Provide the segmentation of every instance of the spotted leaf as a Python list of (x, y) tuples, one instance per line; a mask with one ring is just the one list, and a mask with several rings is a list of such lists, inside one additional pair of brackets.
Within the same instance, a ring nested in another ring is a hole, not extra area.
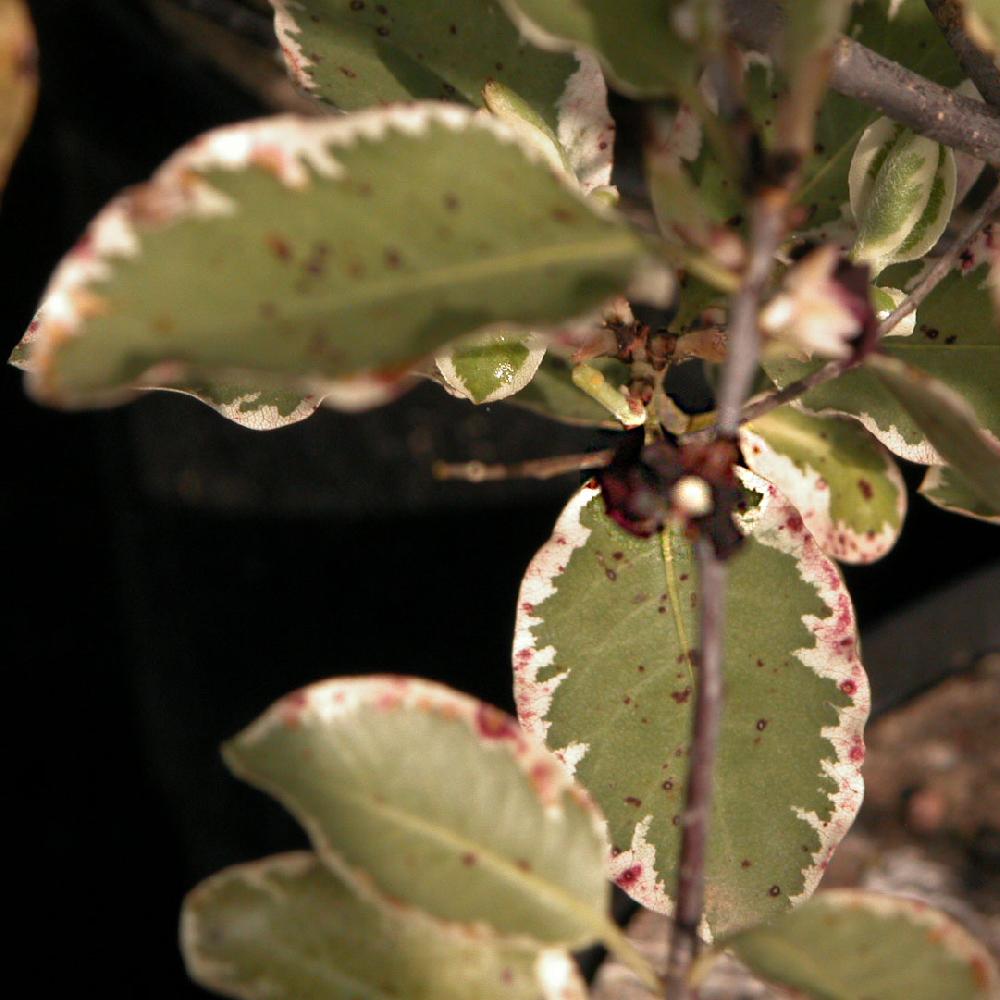
[(446, 342), (504, 321), (536, 328), (590, 310), (625, 286), (644, 255), (637, 237), (613, 216), (595, 209), (547, 168), (500, 123), (454, 105), (425, 103), (320, 120), (281, 117), (209, 132), (169, 160), (148, 185), (129, 191), (106, 208), (57, 270), (30, 335), (31, 388), (40, 399), (61, 406), (87, 406), (121, 402), (147, 387), (252, 386), (247, 392), (294, 393), (315, 400), (336, 389), (357, 401), (358, 390), (390, 395), (409, 366)]
[(520, 730), (514, 720), (497, 710), (429, 682), (391, 677), (327, 681), (284, 698), (226, 746), (225, 758), (235, 773), (278, 798), (303, 824), (323, 861), (358, 889), (409, 904), (445, 921), (466, 925), (487, 925), (502, 933), (524, 935), (546, 943), (581, 943), (604, 934), (606, 893), (603, 866), (604, 843), (596, 811), (567, 780), (556, 762)]
[(989, 951), (952, 918), (920, 901), (861, 890), (824, 891), (795, 912), (783, 915), (770, 924), (753, 928), (720, 942), (719, 950), (728, 949), (760, 976), (814, 1000), (847, 1000), (874, 995), (883, 1000), (992, 1000), (1000, 983)]
[(489, 333), (444, 349), (435, 355), (436, 366), (447, 387), (453, 394), (478, 404), (491, 403), (509, 397), (522, 390), (534, 377), (545, 353), (545, 345), (542, 339), (532, 334), (520, 335)]
[[(973, 245), (958, 266), (948, 274), (918, 309), (913, 334), (887, 338), (881, 346), (885, 355), (921, 370), (964, 398), (975, 414), (978, 424), (1000, 439), (1000, 362), (1000, 328), (989, 297), (987, 246), (994, 239), (995, 222)], [(841, 413), (855, 417), (897, 456), (924, 464), (943, 464), (943, 459), (909, 411), (869, 370), (861, 368), (808, 392), (801, 402), (812, 413)], [(789, 359), (764, 361), (766, 370), (779, 386), (784, 386), (813, 369), (814, 365)], [(911, 288), (928, 264), (891, 267), (884, 274), (885, 281), (895, 288)]]
[(948, 466), (931, 466), (927, 471), (918, 491), (934, 504), (953, 513), (993, 523), (1000, 524), (1000, 505), (988, 502), (980, 497), (962, 474)]
[(806, 525), (826, 554), (847, 563), (868, 563), (883, 557), (897, 540), (908, 503), (905, 484), (892, 455), (855, 421), (836, 417), (814, 417), (785, 405), (743, 427), (741, 435), (742, 449), (749, 468), (775, 485), (800, 512)]
[(683, 4), (677, 0), (620, 0), (615, 5), (599, 0), (501, 0), (528, 41), (542, 48), (567, 51), (581, 45), (596, 52), (610, 78), (617, 88), (632, 96), (660, 96), (674, 93), (691, 86), (698, 66), (694, 43), (700, 32), (701, 3)]
[[(531, 733), (543, 738), (603, 809), (611, 841), (609, 873), (623, 889), (651, 910), (669, 912), (676, 874), (696, 672), (697, 598), (695, 561), (690, 543), (673, 531), (644, 540), (621, 531), (605, 513), (598, 489), (589, 485), (576, 494), (559, 519), (551, 539), (534, 558), (522, 583), (514, 644), (515, 685), (520, 722)], [(861, 801), (862, 730), (869, 703), (867, 680), (858, 656), (854, 612), (837, 568), (822, 553), (797, 512), (773, 487), (747, 473), (749, 507), (741, 522), (749, 538), (731, 564), (725, 646), (726, 708), (723, 718), (707, 866), (706, 911), (710, 928), (719, 933), (765, 920), (811, 895), (834, 848), (849, 827)]]
[(34, 111), (37, 94), (37, 56), (34, 31), (27, 8), (22, 0), (0, 0), (0, 192), (5, 185), (10, 168), (26, 134)]
[(980, 428), (976, 414), (964, 399), (945, 385), (897, 359), (875, 355), (866, 363), (907, 410), (945, 461), (957, 471), (968, 486), (981, 501), (993, 507), (1000, 507), (1000, 442)]
[(546, 52), (524, 42), (499, 3), (489, 0), (398, 0), (385, 4), (364, 0), (270, 0), (275, 10), (275, 27), (290, 74), (304, 90), (349, 112), (388, 102), (428, 98), (465, 101), (476, 107), (484, 107), (484, 88), (496, 84), (515, 96), (559, 143), (586, 190), (610, 181), (615, 126), (608, 112), (605, 83), (597, 62), (588, 54)]
[(466, 1000), (583, 1000), (586, 992), (567, 953), (555, 949), (543, 950), (443, 926), (420, 913), (398, 907), (379, 906), (359, 897), (312, 854), (301, 852), (270, 857), (259, 862), (231, 867), (209, 878), (186, 897), (181, 920), (182, 947), (189, 974), (203, 986), (227, 996), (252, 1000), (265, 996), (273, 1000)]

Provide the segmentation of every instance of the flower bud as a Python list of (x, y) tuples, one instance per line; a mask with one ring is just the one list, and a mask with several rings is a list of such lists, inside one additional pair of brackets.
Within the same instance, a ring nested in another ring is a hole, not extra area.
[(880, 118), (864, 132), (853, 155), (849, 174), (850, 206), (858, 231), (851, 255), (853, 260), (870, 264), (875, 274), (891, 264), (922, 258), (933, 247), (945, 229), (954, 204), (956, 184), (956, 166), (953, 151), (885, 118)]

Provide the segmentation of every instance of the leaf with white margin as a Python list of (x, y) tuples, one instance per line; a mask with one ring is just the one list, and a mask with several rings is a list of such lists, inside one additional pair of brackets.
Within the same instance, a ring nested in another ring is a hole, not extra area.
[(545, 341), (534, 334), (487, 333), (441, 350), (435, 356), (436, 366), (447, 387), (452, 394), (478, 404), (492, 403), (510, 397), (523, 389), (533, 378), (545, 354)]
[[(986, 228), (962, 259), (919, 307), (912, 335), (887, 338), (880, 347), (884, 354), (922, 370), (964, 398), (972, 408), (981, 427), (1000, 439), (1000, 349), (1000, 328), (988, 293), (988, 248), (996, 223)], [(941, 464), (945, 462), (907, 410), (869, 370), (861, 367), (807, 393), (800, 403), (812, 414), (844, 414), (855, 417), (895, 455), (920, 464)], [(803, 376), (816, 366), (789, 359), (765, 359), (763, 367), (780, 388)], [(899, 265), (884, 272), (883, 279), (896, 288), (912, 288), (932, 261), (919, 265)]]
[(354, 887), (413, 906), (445, 921), (485, 927), (551, 944), (579, 944), (605, 935), (607, 891), (603, 862), (606, 849), (598, 813), (565, 776), (556, 761), (518, 729), (516, 721), (496, 709), (431, 682), (397, 677), (371, 677), (322, 682), (285, 697), (225, 746), (224, 757), (234, 773), (279, 799), (303, 824), (322, 860)]
[(693, 84), (698, 67), (695, 40), (698, 34), (699, 0), (686, 4), (678, 0), (620, 0), (613, 4), (597, 0), (501, 0), (513, 20), (528, 41), (542, 48), (558, 51), (574, 50), (581, 45), (595, 52), (616, 88), (632, 97), (665, 96), (688, 90)]
[(5, 185), (13, 161), (27, 132), (34, 112), (37, 96), (37, 56), (34, 30), (28, 10), (22, 0), (4, 0), (0, 5), (0, 192)]
[(525, 44), (496, 0), (395, 0), (390, 4), (336, 0), (270, 0), (275, 10), (275, 27), (291, 77), (307, 92), (349, 112), (396, 101), (430, 98), (467, 102), (476, 107), (484, 107), (483, 88), (496, 82), (518, 96), (557, 138), (585, 190), (610, 183), (615, 127), (608, 110), (606, 86), (599, 65), (590, 53), (552, 53)]
[[(573, 364), (550, 351), (546, 354), (533, 378), (510, 402), (538, 414), (569, 425), (593, 427), (619, 431), (623, 429), (621, 423), (610, 416), (607, 409), (577, 387), (572, 378)], [(594, 358), (587, 363), (601, 372), (609, 383), (615, 386), (629, 384), (629, 366), (613, 358)]]
[[(651, 910), (669, 912), (676, 877), (695, 681), (692, 652), (698, 636), (696, 570), (692, 544), (675, 530), (644, 540), (625, 533), (606, 516), (599, 490), (590, 484), (577, 493), (560, 516), (552, 537), (533, 558), (520, 589), (514, 646), (515, 691), (521, 725), (548, 744), (604, 811), (612, 844), (608, 873), (627, 893)], [(859, 656), (853, 607), (837, 568), (821, 551), (796, 510), (768, 483), (744, 471), (748, 500), (760, 499), (741, 519), (749, 541), (731, 563), (725, 643), (726, 704), (722, 722), (706, 872), (706, 917), (713, 934), (757, 923), (810, 896), (862, 799), (863, 726), (869, 710), (869, 687)]]
[(194, 141), (169, 160), (148, 184), (125, 193), (106, 208), (55, 273), (40, 311), (31, 347), (31, 387), (39, 400), (63, 406), (105, 405), (125, 401), (141, 388), (217, 382), (320, 395), (329, 383), (350, 375), (392, 381), (444, 342), (503, 323), (537, 328), (589, 311), (625, 287), (645, 256), (640, 239), (612, 214), (598, 210), (548, 169), (498, 121), (458, 106), (429, 102), (326, 119), (280, 117), (216, 130)]
[[(957, 471), (980, 500), (994, 507), (1000, 506), (1000, 441), (981, 430), (975, 413), (966, 401), (948, 387), (925, 373), (896, 359), (873, 355), (865, 363), (900, 401), (945, 461)], [(994, 392), (1000, 383), (994, 383)]]
[(809, 530), (825, 553), (845, 563), (871, 563), (888, 553), (898, 538), (907, 507), (906, 487), (893, 456), (853, 419), (837, 417), (815, 417), (785, 405), (741, 428), (741, 445), (748, 467), (775, 486), (798, 510)]
[(729, 949), (755, 973), (800, 995), (818, 1000), (854, 1000), (865, 997), (898, 1000), (995, 1000), (1000, 981), (989, 951), (952, 918), (922, 901), (863, 890), (843, 889), (822, 892), (800, 908), (766, 925), (751, 929), (719, 942), (718, 950)]
[(181, 918), (181, 943), (188, 972), (201, 986), (227, 996), (252, 1000), (265, 996), (273, 1000), (469, 1000), (584, 1000), (586, 991), (568, 954), (555, 949), (543, 950), (447, 927), (418, 912), (390, 906), (378, 906), (357, 896), (310, 852), (296, 852), (269, 857), (258, 862), (229, 867), (203, 882), (186, 897)]
[(979, 497), (969, 484), (965, 477), (949, 466), (931, 466), (927, 471), (918, 491), (935, 505), (952, 513), (1000, 525), (1000, 505), (990, 503)]

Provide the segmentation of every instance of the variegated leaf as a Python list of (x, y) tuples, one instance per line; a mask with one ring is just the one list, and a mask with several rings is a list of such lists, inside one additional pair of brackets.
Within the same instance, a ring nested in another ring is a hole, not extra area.
[(543, 950), (445, 926), (420, 913), (395, 906), (379, 906), (357, 896), (310, 852), (273, 856), (259, 862), (231, 867), (209, 878), (186, 897), (181, 920), (181, 940), (188, 973), (204, 987), (227, 996), (252, 1000), (441, 1000), (584, 1000), (587, 993), (568, 954), (556, 949)]
[[(622, 424), (611, 417), (607, 409), (577, 387), (572, 378), (572, 364), (550, 351), (543, 359), (533, 378), (510, 402), (544, 416), (572, 425), (599, 427), (608, 430), (622, 430)], [(615, 386), (629, 384), (628, 365), (611, 358), (597, 358), (587, 362), (602, 373), (608, 383)]]
[(488, 333), (443, 349), (435, 355), (436, 366), (449, 391), (476, 404), (492, 403), (512, 396), (525, 388), (535, 375), (545, 353), (545, 341), (536, 335), (522, 334)]
[(43, 401), (70, 407), (120, 402), (147, 387), (252, 386), (203, 392), (212, 398), (281, 393), (286, 412), (297, 413), (289, 393), (301, 395), (305, 409), (330, 393), (355, 405), (368, 397), (391, 396), (408, 366), (450, 340), (503, 322), (537, 328), (593, 308), (626, 285), (644, 255), (639, 239), (611, 215), (594, 209), (573, 187), (563, 183), (500, 123), (457, 106), (429, 102), (322, 120), (281, 117), (209, 132), (169, 160), (149, 184), (126, 193), (106, 208), (57, 270), (29, 337), (32, 390)]
[[(866, 362), (910, 414), (943, 459), (957, 471), (981, 501), (993, 507), (1000, 507), (1000, 442), (980, 428), (975, 412), (964, 399), (945, 385), (923, 372), (896, 359), (875, 355)], [(993, 383), (994, 392), (1000, 383)]]
[(615, 126), (608, 112), (604, 77), (591, 54), (545, 52), (525, 43), (496, 0), (397, 0), (390, 4), (336, 0), (270, 0), (275, 10), (275, 26), (290, 74), (304, 90), (349, 112), (388, 102), (428, 98), (465, 101), (476, 107), (484, 107), (484, 88), (495, 83), (517, 96), (557, 139), (586, 191), (610, 181)]
[[(884, 355), (907, 363), (943, 383), (971, 406), (981, 427), (1000, 440), (1000, 355), (1000, 328), (989, 296), (987, 248), (996, 227), (995, 223), (972, 245), (959, 266), (949, 273), (917, 310), (913, 333), (909, 336), (893, 336), (882, 342)], [(812, 413), (841, 413), (855, 417), (896, 455), (923, 464), (942, 464), (944, 460), (908, 411), (869, 370), (861, 368), (806, 393), (801, 403)], [(782, 387), (810, 371), (814, 365), (791, 360), (765, 360), (766, 371)], [(884, 278), (891, 286), (906, 289), (918, 281), (926, 265), (903, 265), (886, 270)]]
[(846, 563), (870, 563), (885, 555), (898, 538), (907, 506), (906, 487), (893, 456), (853, 419), (834, 417), (814, 417), (785, 405), (743, 427), (741, 434), (742, 451), (749, 468), (775, 485), (799, 511), (806, 525), (824, 552)]
[(25, 136), (34, 112), (37, 94), (37, 56), (34, 31), (28, 10), (23, 0), (0, 0), (0, 192), (5, 185), (11, 166)]
[[(514, 644), (515, 687), (521, 724), (546, 742), (602, 807), (611, 837), (610, 874), (624, 890), (650, 909), (668, 912), (675, 880), (690, 747), (691, 710), (696, 679), (697, 605), (696, 568), (691, 544), (675, 530), (644, 540), (625, 533), (606, 516), (598, 488), (589, 485), (576, 494), (558, 520), (552, 538), (534, 558), (522, 583)], [(831, 854), (853, 820), (862, 797), (863, 726), (869, 706), (868, 684), (859, 658), (853, 608), (838, 571), (817, 546), (797, 511), (772, 487), (747, 472), (749, 508), (741, 521), (749, 542), (731, 564), (725, 643), (726, 706), (722, 726), (706, 874), (706, 916), (714, 932), (752, 925), (810, 896)]]
[(918, 491), (934, 504), (950, 512), (1000, 525), (1000, 504), (991, 503), (981, 498), (971, 486), (964, 476), (949, 466), (931, 466), (927, 471)]
[(702, 30), (703, 2), (683, 4), (678, 0), (619, 0), (614, 5), (601, 0), (500, 0), (525, 38), (537, 46), (557, 51), (574, 49), (581, 45), (596, 52), (611, 80), (619, 90), (632, 96), (652, 97), (677, 93), (692, 86), (698, 66), (695, 43)]
[(323, 682), (284, 698), (225, 747), (225, 759), (236, 774), (275, 796), (303, 823), (323, 861), (358, 890), (411, 905), (447, 922), (488, 927), (548, 943), (582, 943), (605, 935), (607, 890), (603, 867), (605, 845), (597, 812), (565, 778), (557, 762), (519, 730), (515, 721), (498, 710), (429, 682), (393, 676)]
[(951, 917), (919, 900), (860, 890), (824, 891), (795, 912), (785, 914), (772, 923), (748, 930), (720, 942), (719, 950), (728, 949), (760, 976), (814, 1000), (855, 1000), (866, 996), (887, 1000), (994, 1000), (1000, 983), (990, 952)]

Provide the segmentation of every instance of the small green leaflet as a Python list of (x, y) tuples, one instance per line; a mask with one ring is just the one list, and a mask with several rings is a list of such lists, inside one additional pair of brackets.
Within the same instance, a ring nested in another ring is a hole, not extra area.
[(896, 463), (888, 451), (854, 420), (837, 417), (815, 417), (785, 405), (743, 427), (741, 434), (742, 451), (750, 469), (773, 484), (796, 507), (821, 548), (832, 557), (847, 563), (870, 563), (884, 556), (898, 538), (907, 506), (906, 488)]
[(604, 79), (595, 58), (587, 54), (545, 52), (526, 43), (499, 4), (493, 0), (396, 0), (387, 4), (341, 0), (270, 0), (275, 10), (275, 27), (290, 74), (303, 90), (348, 112), (415, 98), (463, 101), (480, 108), (484, 106), (483, 88), (496, 83), (517, 96), (559, 141), (585, 190), (610, 182), (615, 126), (608, 112)]
[[(523, 727), (544, 739), (603, 809), (612, 843), (608, 870), (619, 886), (648, 908), (667, 913), (674, 885), (687, 769), (694, 674), (691, 651), (697, 638), (697, 593), (692, 545), (674, 531), (644, 541), (622, 532), (604, 513), (599, 489), (587, 485), (574, 496), (528, 569), (520, 591), (513, 656), (518, 713)], [(868, 684), (859, 658), (853, 608), (838, 571), (817, 546), (798, 513), (769, 485), (747, 472), (745, 482), (754, 501), (742, 520), (750, 540), (731, 565), (725, 667), (728, 695), (721, 736), (707, 870), (706, 914), (714, 933), (752, 925), (810, 896), (833, 850), (851, 824), (862, 797), (863, 728), (869, 705)]]
[(966, 478), (949, 466), (931, 466), (927, 471), (918, 491), (934, 504), (953, 513), (1000, 525), (1000, 505), (991, 503), (981, 498), (971, 486)]
[(598, 813), (566, 779), (557, 762), (519, 730), (515, 721), (496, 709), (426, 681), (395, 677), (373, 677), (323, 682), (284, 698), (226, 746), (225, 757), (234, 773), (276, 797), (301, 821), (323, 861), (357, 890), (377, 900), (389, 897), (456, 925), (485, 925), (503, 934), (525, 936), (545, 944), (580, 944), (605, 936), (607, 889), (602, 862), (606, 849)]
[[(988, 292), (988, 235), (983, 233), (968, 250), (960, 265), (947, 275), (917, 310), (914, 332), (908, 336), (888, 336), (880, 346), (885, 355), (910, 365), (939, 381), (968, 402), (980, 426), (1000, 440), (1000, 392), (1000, 328)], [(855, 417), (898, 457), (924, 464), (943, 464), (943, 459), (909, 412), (869, 370), (861, 368), (809, 392), (803, 398), (803, 405), (812, 413), (841, 413)], [(765, 360), (765, 370), (779, 386), (784, 386), (810, 371), (815, 365), (791, 360)], [(897, 288), (911, 288), (929, 264), (893, 266), (882, 275), (886, 283)]]
[(368, 396), (392, 396), (407, 369), (446, 342), (504, 322), (534, 329), (590, 311), (626, 286), (645, 254), (640, 239), (615, 217), (585, 201), (574, 187), (562, 182), (500, 123), (458, 106), (428, 102), (322, 120), (280, 117), (209, 132), (171, 158), (148, 185), (132, 190), (108, 205), (57, 270), (30, 335), (31, 388), (43, 401), (64, 406), (104, 405), (126, 400), (145, 387), (254, 386), (246, 393), (295, 393), (304, 397), (345, 396), (355, 408)]
[(509, 397), (520, 391), (532, 380), (545, 354), (544, 339), (532, 334), (522, 335), (498, 333), (490, 333), (476, 337), (439, 351), (435, 356), (435, 364), (449, 391), (476, 404), (492, 403)]
[[(572, 378), (573, 364), (549, 350), (531, 381), (510, 402), (536, 413), (570, 425), (593, 426), (608, 430), (621, 430), (621, 424), (610, 415), (607, 410), (576, 386)], [(629, 370), (626, 364), (611, 358), (596, 358), (587, 363), (601, 371), (608, 383), (615, 386), (628, 385)]]
[(265, 996), (273, 1000), (470, 1000), (584, 1000), (587, 993), (567, 953), (509, 942), (445, 926), (416, 911), (397, 906), (379, 906), (356, 895), (310, 852), (275, 855), (259, 862), (231, 867), (209, 878), (187, 896), (181, 917), (181, 942), (189, 974), (203, 986), (227, 996), (252, 1000)]
[(512, 19), (528, 40), (542, 48), (568, 50), (583, 46), (594, 51), (614, 84), (621, 91), (635, 97), (665, 96), (685, 91), (693, 85), (698, 66), (695, 44), (703, 26), (698, 22), (706, 16), (703, 2), (684, 4), (676, 0), (620, 0), (613, 4), (597, 0), (501, 0)]
[(990, 952), (953, 919), (919, 900), (860, 890), (823, 891), (800, 908), (764, 926), (755, 927), (719, 942), (718, 953), (727, 948), (761, 977), (815, 1000), (853, 1000), (869, 996), (889, 1000), (993, 1000), (1000, 982)]
[(942, 383), (896, 359), (874, 355), (865, 363), (900, 401), (944, 460), (957, 470), (966, 484), (982, 502), (994, 508), (1000, 506), (1000, 442), (980, 429), (975, 413), (965, 400)]

